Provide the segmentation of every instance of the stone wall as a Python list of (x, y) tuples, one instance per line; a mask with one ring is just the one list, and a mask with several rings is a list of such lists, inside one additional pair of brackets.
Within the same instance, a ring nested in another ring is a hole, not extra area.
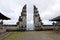
[(55, 27), (52, 25), (43, 25), (43, 29), (53, 29)]
[[(60, 26), (56, 26), (50, 25), (43, 25), (42, 29), (45, 30), (53, 30), (55, 27), (56, 30), (60, 28)], [(6, 28), (2, 30), (4, 31), (7, 30), (16, 30), (20, 28), (16, 25), (17, 26), (12, 25), (14, 26), (10, 25), (6, 25), (8, 26), (3, 26)], [(0, 31), (1, 33), (1, 29)]]
[(6, 30), (4, 26), (0, 25), (0, 33), (2, 33), (6, 32)]
[(17, 30), (18, 29), (17, 25), (4, 25), (5, 29), (8, 30)]
[(46, 29), (49, 30), (57, 30), (55, 31), (59, 30), (60, 32), (60, 26), (56, 25), (58, 26), (50, 25), (43, 25), (43, 29), (46, 30)]

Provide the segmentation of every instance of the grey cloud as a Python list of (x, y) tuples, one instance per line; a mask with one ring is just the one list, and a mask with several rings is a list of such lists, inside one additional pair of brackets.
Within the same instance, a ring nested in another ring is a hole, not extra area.
[[(21, 14), (22, 9), (25, 4), (27, 4), (30, 7), (27, 9), (27, 13), (29, 13), (30, 16), (31, 14), (33, 15), (32, 13), (33, 13), (33, 10), (32, 9), (34, 8), (31, 6), (36, 5), (37, 8), (38, 8), (39, 11), (39, 13), (41, 17), (41, 19), (45, 20), (45, 19), (48, 20), (59, 15), (60, 15), (60, 11), (59, 10), (60, 10), (60, 0), (6, 0), (6, 1), (5, 0), (0, 0), (0, 11), (2, 9), (2, 11), (1, 12), (3, 12), (3, 14), (7, 15), (9, 17), (12, 18), (12, 20), (15, 19), (15, 21), (18, 20), (18, 18)], [(31, 16), (29, 17), (29, 20), (28, 21), (32, 21), (32, 20), (30, 20), (31, 17), (33, 19)], [(7, 23), (12, 23), (11, 21)], [(45, 23), (49, 23), (47, 21)], [(11, 14), (10, 16), (9, 14)], [(3, 7), (5, 7), (3, 8)], [(54, 7), (56, 7), (54, 8)], [(6, 10), (6, 9), (8, 9)], [(55, 15), (57, 15), (55, 16)], [(59, 5), (59, 6), (58, 5)], [(2, 7), (2, 8), (1, 7)], [(7, 8), (6, 8), (7, 7)], [(32, 8), (32, 9), (31, 8)], [(14, 23), (14, 22), (13, 23)]]

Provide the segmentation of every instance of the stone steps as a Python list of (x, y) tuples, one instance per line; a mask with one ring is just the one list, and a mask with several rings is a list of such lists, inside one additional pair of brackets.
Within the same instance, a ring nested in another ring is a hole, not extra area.
[(1, 40), (8, 36), (10, 34), (7, 32), (3, 32), (5, 33), (1, 33), (0, 36), (0, 40)]
[(0, 29), (0, 34), (4, 33), (5, 31), (6, 33), (6, 29)]

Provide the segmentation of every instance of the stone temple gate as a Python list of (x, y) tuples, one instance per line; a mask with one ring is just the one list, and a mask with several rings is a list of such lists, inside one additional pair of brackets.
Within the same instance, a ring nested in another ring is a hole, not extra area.
[[(21, 15), (22, 16), (19, 16), (18, 24), (19, 30), (24, 30), (25, 32), (27, 25), (26, 26), (27, 23), (26, 18), (27, 20), (26, 16), (27, 17), (26, 11), (27, 13), (26, 9), (26, 5), (25, 4), (22, 10)], [(38, 10), (34, 4), (33, 8), (34, 6), (34, 17), (33, 15), (34, 21), (34, 30), (40, 30), (42, 28), (42, 24), (40, 16)]]

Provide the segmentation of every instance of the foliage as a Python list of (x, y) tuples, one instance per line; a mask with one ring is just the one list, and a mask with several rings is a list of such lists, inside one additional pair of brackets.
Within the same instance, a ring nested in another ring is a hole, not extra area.
[(59, 25), (60, 25), (60, 21), (56, 21), (56, 24)]

